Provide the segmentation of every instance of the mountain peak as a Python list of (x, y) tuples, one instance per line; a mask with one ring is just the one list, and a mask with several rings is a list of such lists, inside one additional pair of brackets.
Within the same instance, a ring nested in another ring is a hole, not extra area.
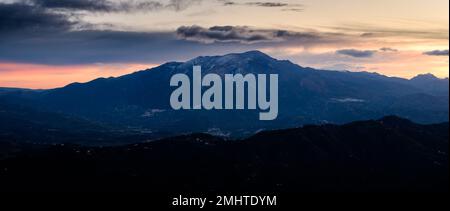
[(439, 80), (439, 78), (434, 75), (430, 73), (426, 73), (428, 74), (420, 74), (411, 79), (411, 81), (424, 80)]
[(262, 52), (257, 50), (252, 50), (254, 51), (248, 51), (243, 53), (237, 54), (242, 56), (245, 57), (262, 57), (269, 58), (273, 59), (273, 58)]
[(222, 63), (233, 62), (245, 61), (250, 60), (260, 60), (275, 61), (277, 60), (264, 53), (260, 51), (254, 50), (253, 51), (249, 51), (241, 53), (232, 53), (223, 55), (215, 56), (201, 56), (191, 60), (187, 63), (191, 62), (195, 63), (199, 62), (203, 62), (208, 60), (212, 60), (216, 62)]
[(212, 56), (201, 56), (194, 59), (188, 61), (184, 63), (179, 66), (183, 69), (189, 69), (196, 65), (201, 65), (203, 70), (208, 71), (214, 71), (217, 73), (238, 73), (251, 72), (256, 69), (260, 70), (271, 66), (280, 60), (275, 59), (260, 51), (253, 50), (255, 51), (251, 51), (240, 53), (233, 53), (224, 55)]
[(385, 123), (411, 123), (411, 121), (407, 119), (394, 115), (388, 115), (390, 116), (386, 116), (380, 119), (379, 121)]

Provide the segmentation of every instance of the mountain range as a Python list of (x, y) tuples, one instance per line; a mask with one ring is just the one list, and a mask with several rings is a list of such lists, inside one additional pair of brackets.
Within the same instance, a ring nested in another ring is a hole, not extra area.
[[(0, 88), (0, 191), (100, 191), (201, 192), (271, 192), (276, 193), (337, 191), (341, 192), (394, 191), (448, 191), (448, 144), (449, 138), (448, 127), (448, 79), (440, 79), (430, 74), (420, 75), (409, 80), (365, 72), (331, 71), (302, 67), (289, 61), (277, 60), (256, 50), (247, 53), (201, 57), (185, 62), (170, 62), (154, 68), (115, 78), (100, 78), (87, 83), (74, 83), (61, 88), (42, 90)], [(193, 65), (201, 65), (203, 73), (229, 74), (266, 73), (279, 74), (279, 115), (275, 121), (258, 121), (258, 111), (246, 110), (239, 111), (171, 110), (169, 103), (169, 97), (174, 88), (168, 82), (175, 73), (192, 74)]]
[[(359, 120), (378, 119), (388, 115), (396, 115), (420, 123), (437, 123), (449, 121), (449, 79), (439, 79), (430, 74), (417, 76), (411, 80), (384, 76), (376, 73), (318, 70), (300, 66), (289, 61), (275, 59), (259, 51), (251, 51), (246, 53), (200, 57), (184, 62), (170, 62), (157, 67), (114, 78), (101, 78), (85, 83), (73, 83), (61, 88), (46, 90), (0, 89), (0, 104), (13, 105), (20, 105), (23, 111), (27, 108), (35, 113), (44, 112), (64, 118), (76, 119), (86, 125), (92, 124), (117, 130), (128, 130), (139, 131), (146, 134), (169, 134), (173, 135), (200, 132), (229, 137), (248, 137), (262, 130), (297, 127), (301, 125), (334, 123), (341, 124)], [(169, 85), (170, 77), (177, 73), (192, 74), (193, 65), (201, 65), (203, 73), (230, 74), (279, 74), (279, 117), (274, 121), (258, 121), (258, 112), (246, 110), (242, 111), (174, 111), (169, 104), (170, 95), (174, 88)]]

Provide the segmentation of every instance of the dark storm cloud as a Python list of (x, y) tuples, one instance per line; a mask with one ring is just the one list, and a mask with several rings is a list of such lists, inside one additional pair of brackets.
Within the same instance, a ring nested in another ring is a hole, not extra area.
[(198, 26), (182, 26), (177, 29), (177, 35), (181, 38), (188, 40), (190, 40), (208, 43), (219, 42), (237, 42), (248, 43), (266, 41), (272, 41), (273, 39), (272, 34), (266, 32), (258, 31), (251, 30), (246, 27), (220, 26), (216, 26), (209, 28), (205, 28)]
[(63, 31), (68, 30), (79, 23), (77, 21), (71, 20), (71, 16), (69, 15), (57, 13), (52, 13), (45, 10), (28, 5), (24, 4), (0, 4), (0, 36), (17, 31), (23, 31), (21, 32), (32, 31)]
[(425, 55), (434, 56), (449, 56), (449, 50), (436, 50), (432, 51), (424, 52)]
[(75, 12), (79, 11), (102, 12), (130, 12), (136, 10), (146, 10), (169, 9), (177, 11), (185, 9), (195, 2), (200, 2), (200, 0), (170, 0), (164, 4), (154, 1), (134, 1), (123, 3), (115, 3), (105, 0), (60, 0), (56, 1), (52, 0), (25, 0), (14, 3), (0, 3), (0, 32), (4, 34), (10, 34), (19, 31), (24, 33), (31, 31), (34, 33), (40, 33), (46, 31), (68, 31), (72, 29), (80, 29), (92, 27), (90, 24), (79, 21), (81, 16)]
[(99, 12), (103, 12), (107, 13), (112, 12), (135, 12), (140, 11), (144, 12), (148, 11), (169, 10), (180, 11), (184, 10), (193, 5), (199, 4), (202, 0), (168, 0), (164, 1), (150, 0), (128, 1), (123, 1), (119, 2), (108, 0), (24, 0), (20, 3), (42, 8), (40, 9), (74, 12), (80, 11)]
[[(35, 6), (22, 2), (20, 3), (0, 3), (0, 61), (6, 61), (45, 64), (81, 64), (101, 62), (143, 62), (156, 63), (179, 58), (187, 52), (194, 52), (199, 49), (208, 50), (186, 41), (177, 39), (175, 32), (132, 32), (96, 30), (96, 26), (85, 23), (79, 20), (78, 16), (71, 13), (57, 12), (42, 6)], [(177, 4), (178, 1), (172, 1), (174, 9), (179, 9), (183, 7)], [(88, 8), (86, 4), (78, 4), (71, 7)], [(95, 6), (97, 10), (103, 7)]]
[(52, 0), (28, 0), (31, 4), (45, 8), (58, 9), (76, 10), (99, 11), (109, 11), (120, 10), (119, 5), (117, 5), (113, 3), (106, 0), (56, 0), (58, 1)]
[(0, 61), (58, 65), (69, 64), (115, 63), (125, 62), (126, 63), (162, 63), (167, 61), (182, 60), (204, 53), (213, 54), (241, 49), (240, 46), (235, 46), (229, 45), (225, 46), (215, 45), (207, 46), (182, 40), (178, 40), (173, 32), (128, 32), (114, 31), (85, 30), (81, 31), (71, 31), (52, 33), (16, 34), (15, 36), (3, 37), (0, 43)]
[(226, 0), (217, 0), (220, 2), (225, 6), (239, 6), (237, 5), (244, 6), (250, 6), (263, 7), (280, 8), (284, 8), (283, 11), (294, 11), (298, 12), (303, 11), (303, 9), (304, 5), (300, 4), (293, 4), (278, 2), (249, 2), (241, 3), (236, 1)]
[(342, 49), (335, 52), (338, 54), (349, 56), (357, 58), (368, 58), (373, 56), (377, 51), (371, 50), (366, 50), (348, 49)]
[(177, 34), (179, 38), (194, 41), (205, 43), (228, 42), (232, 42), (248, 44), (254, 43), (265, 42), (276, 42), (300, 39), (311, 42), (321, 40), (320, 36), (313, 33), (305, 33), (293, 32), (284, 30), (254, 29), (249, 27), (243, 26), (215, 26), (208, 28), (197, 26), (182, 26), (177, 29)]
[(384, 48), (380, 48), (380, 51), (387, 52), (398, 52), (398, 49), (391, 48), (387, 47), (382, 47)]

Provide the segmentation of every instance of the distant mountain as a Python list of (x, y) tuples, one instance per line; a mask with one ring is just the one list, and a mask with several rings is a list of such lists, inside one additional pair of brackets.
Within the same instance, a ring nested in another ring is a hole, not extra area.
[(15, 88), (1, 87), (0, 87), (0, 94), (2, 94), (14, 92), (23, 91), (28, 89)]
[(98, 146), (105, 145), (128, 144), (125, 142), (117, 141), (117, 139), (126, 137), (134, 144), (133, 138), (140, 140), (147, 140), (165, 136), (164, 134), (149, 134), (138, 131), (134, 131), (129, 129), (125, 130), (114, 126), (92, 121), (74, 116), (56, 113), (39, 111), (29, 107), (20, 105), (6, 103), (0, 100), (0, 141), (4, 144), (8, 143), (13, 145), (26, 143), (31, 144), (54, 144), (69, 143), (85, 145), (93, 145)]
[[(169, 62), (158, 67), (115, 78), (102, 78), (86, 83), (74, 83), (62, 88), (35, 92), (22, 92), (5, 96), (10, 102), (27, 105), (40, 110), (75, 116), (124, 128), (175, 134), (197, 132), (207, 132), (236, 137), (249, 136), (260, 130), (295, 127), (299, 125), (310, 124), (335, 123), (339, 124), (360, 120), (376, 119), (388, 115), (398, 115), (422, 123), (434, 123), (448, 121), (448, 81), (421, 76), (411, 80), (387, 77), (376, 73), (327, 71), (305, 68), (288, 61), (278, 60), (258, 51), (245, 52), (247, 53), (200, 57), (184, 62)], [(203, 74), (214, 73), (221, 75), (229, 73), (279, 73), (279, 115), (276, 121), (258, 121), (258, 111), (175, 111), (170, 108), (169, 97), (174, 88), (169, 86), (170, 77), (177, 73), (191, 74), (193, 65), (202, 65)]]
[(423, 74), (415, 77), (410, 80), (411, 84), (415, 86), (425, 90), (428, 92), (438, 95), (448, 96), (449, 86), (449, 80), (448, 78), (442, 79), (438, 78), (435, 76), (431, 74)]
[[(449, 127), (448, 123), (428, 125), (420, 125), (397, 117), (391, 116), (375, 121), (362, 121), (339, 126), (335, 125), (307, 126), (295, 129), (262, 132), (245, 140), (235, 141), (225, 141), (221, 138), (203, 134), (186, 135), (147, 143), (113, 147), (84, 147), (73, 145), (3, 145), (13, 150), (8, 156), (0, 160), (0, 187), (4, 190), (61, 190), (65, 191), (78, 190), (86, 191), (91, 190), (133, 190), (153, 192), (248, 192), (270, 192), (365, 191), (448, 191), (449, 179)], [(130, 140), (121, 140), (125, 143)]]

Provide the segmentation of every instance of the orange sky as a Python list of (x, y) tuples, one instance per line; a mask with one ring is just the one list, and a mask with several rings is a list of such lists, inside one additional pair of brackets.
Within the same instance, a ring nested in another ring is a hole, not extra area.
[(137, 71), (157, 66), (153, 64), (104, 64), (82, 65), (71, 65), (57, 66), (34, 64), (8, 63), (0, 63), (0, 87), (18, 87), (38, 89), (43, 89), (61, 87), (74, 82), (86, 82), (101, 77), (115, 77), (131, 73)]

